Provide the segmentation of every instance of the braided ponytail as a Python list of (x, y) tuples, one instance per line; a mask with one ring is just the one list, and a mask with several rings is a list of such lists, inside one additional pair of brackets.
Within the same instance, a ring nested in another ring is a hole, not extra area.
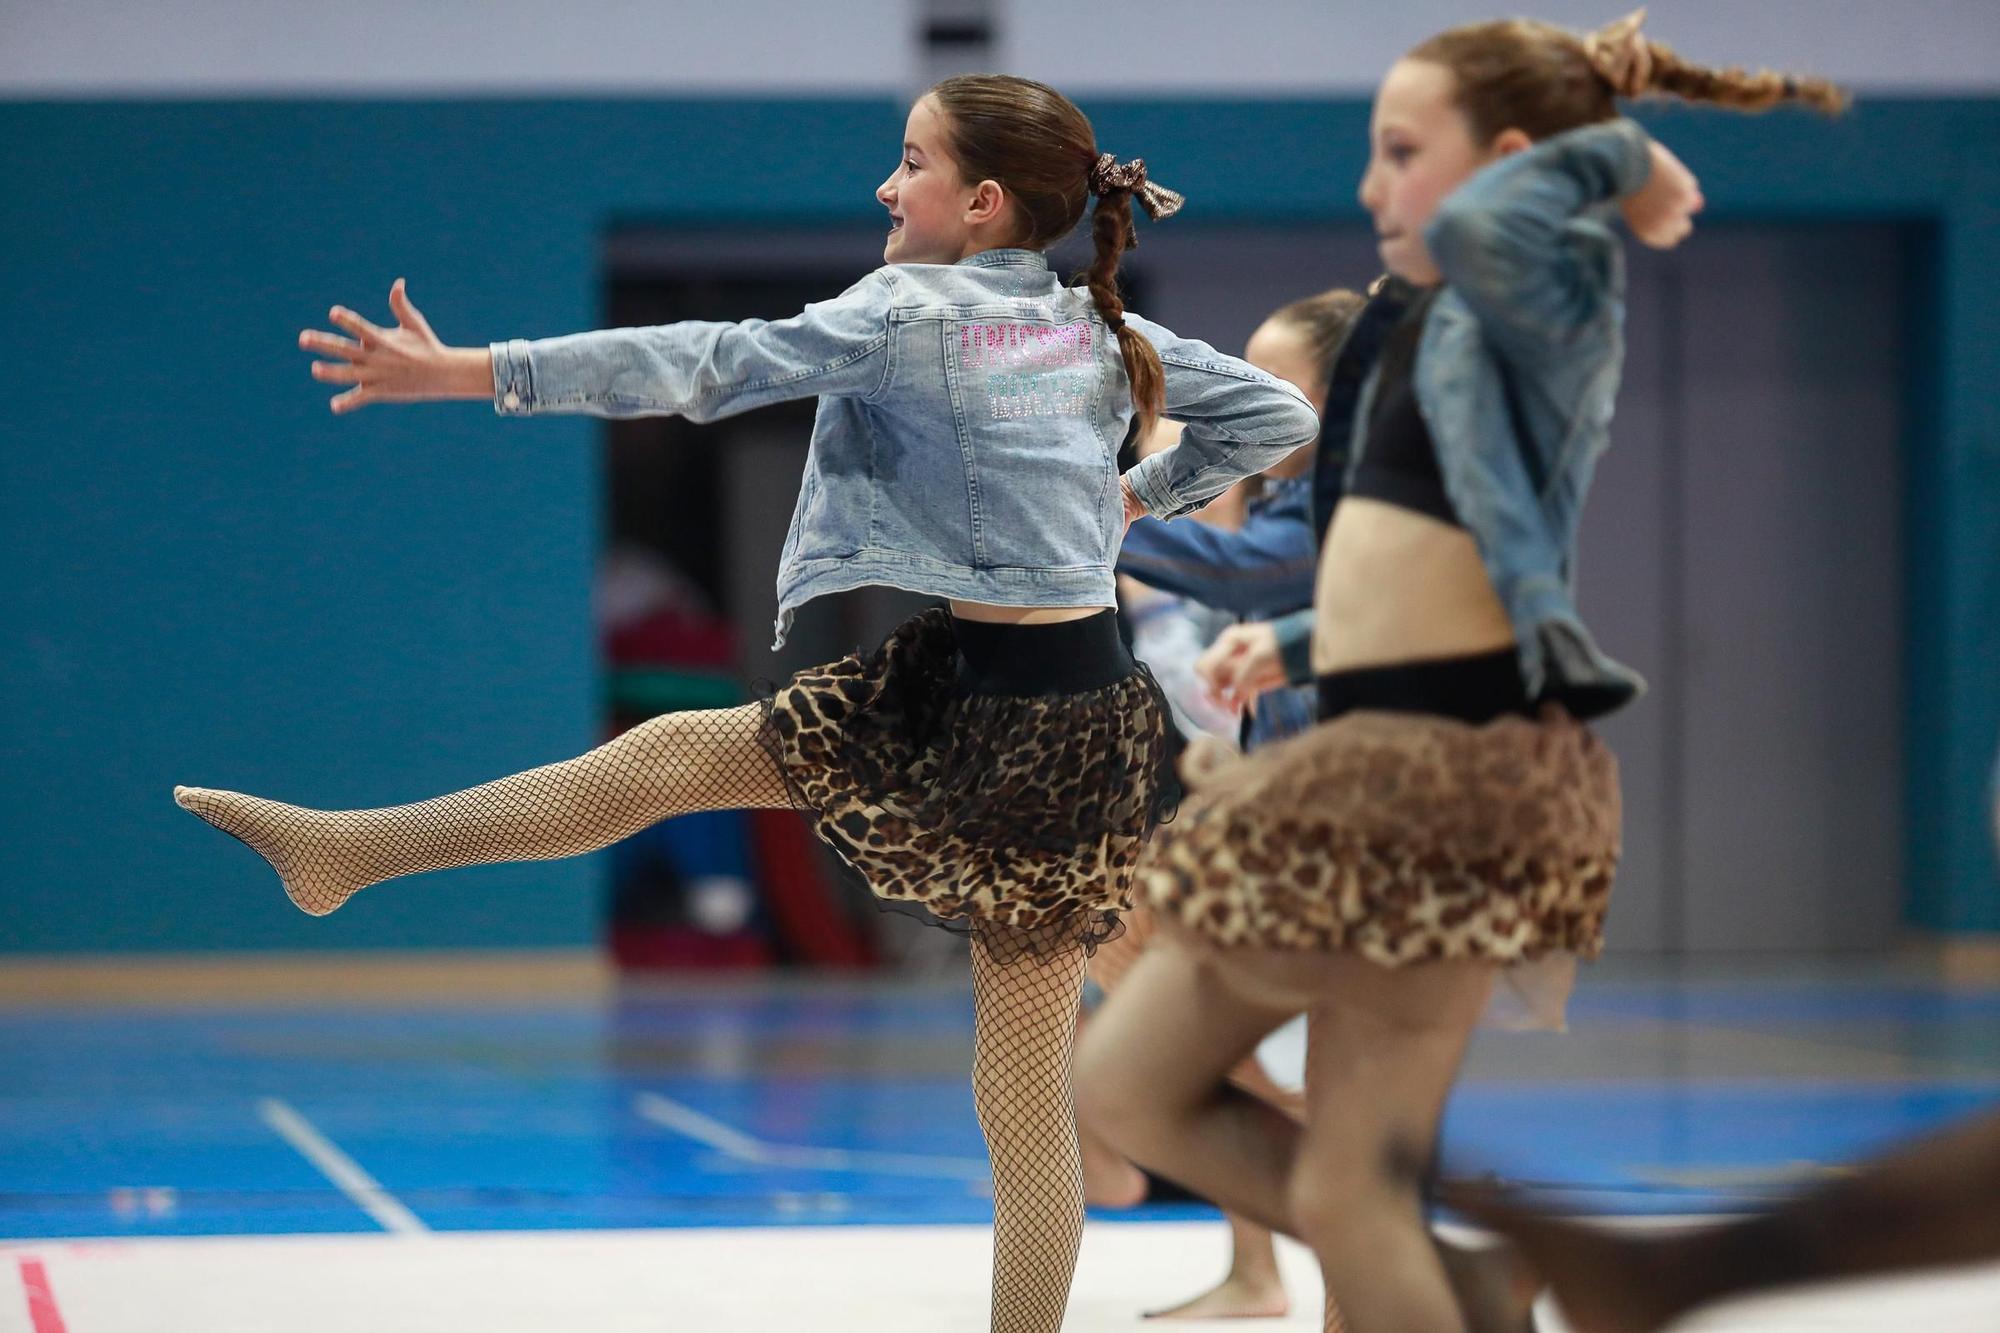
[(1829, 115), (1846, 109), (1848, 94), (1827, 80), (1729, 68), (1717, 70), (1691, 63), (1663, 44), (1642, 36), (1643, 8), (1584, 37), (1536, 20), (1514, 19), (1478, 23), (1447, 30), (1411, 49), (1408, 58), (1443, 65), (1455, 76), (1455, 100), (1477, 142), (1487, 143), (1506, 129), (1517, 128), (1535, 140), (1618, 116), (1618, 98), (1664, 95), (1746, 111), (1760, 111), (1792, 101)]
[(1099, 196), (1092, 217), (1094, 257), (1090, 268), (1081, 275), (1104, 322), (1117, 338), (1130, 387), (1139, 440), (1148, 437), (1164, 408), (1164, 372), (1156, 350), (1148, 339), (1127, 325), (1116, 278), (1128, 235), (1133, 229), (1131, 192), (1115, 190)]
[(1139, 439), (1148, 437), (1164, 409), (1164, 372), (1156, 350), (1145, 337), (1127, 326), (1116, 277), (1124, 251), (1138, 244), (1132, 208), (1135, 198), (1154, 220), (1170, 216), (1184, 203), (1182, 196), (1148, 181), (1143, 159), (1120, 165), (1112, 154), (1102, 154), (1091, 169), (1090, 186), (1099, 198), (1092, 215), (1094, 256), (1090, 268), (1081, 276), (1101, 317), (1118, 340), (1131, 391)]
[(1743, 111), (1759, 112), (1787, 103), (1798, 103), (1823, 114), (1838, 115), (1846, 110), (1852, 100), (1847, 92), (1828, 80), (1779, 74), (1766, 69), (1751, 74), (1738, 67), (1712, 69), (1686, 61), (1664, 43), (1648, 41), (1653, 73), (1646, 91), (1670, 95), (1690, 102), (1705, 102)]

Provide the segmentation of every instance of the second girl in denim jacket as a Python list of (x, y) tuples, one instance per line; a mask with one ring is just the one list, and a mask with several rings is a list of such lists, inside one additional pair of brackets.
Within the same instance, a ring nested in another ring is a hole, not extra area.
[[(1703, 68), (1644, 38), (1638, 14), (1585, 37), (1527, 19), (1471, 24), (1432, 36), (1391, 67), (1376, 95), (1361, 201), (1373, 218), (1383, 264), (1415, 290), (1389, 324), (1343, 436), (1330, 397), (1327, 441), (1353, 443), (1321, 556), (1312, 655), (1321, 701), (1315, 728), (1211, 774), (1149, 855), (1141, 890), (1166, 935), (1101, 1013), (1086, 1042), (1082, 1102), (1117, 1146), (1230, 1211), (1290, 1222), (1321, 1258), (1332, 1328), (1524, 1327), (1522, 1287), (1489, 1256), (1443, 1251), (1426, 1229), (1419, 1189), (1465, 1045), (1502, 977), (1523, 982), (1537, 1019), (1559, 1023), (1574, 959), (1598, 953), (1622, 838), (1616, 761), (1583, 721), (1632, 697), (1637, 681), (1595, 651), (1571, 599), (1577, 522), (1608, 429), (1622, 362), (1623, 268), (1609, 216), (1620, 210), (1643, 243), (1666, 248), (1686, 237), (1703, 200), (1692, 173), (1618, 112), (1617, 99), (1655, 92), (1752, 109), (1792, 99), (1837, 107), (1840, 93), (1817, 81)], [(1221, 1080), (1240, 1055), (1300, 1008), (1308, 1011), (1308, 1115), (1304, 1131), (1231, 1094)]]

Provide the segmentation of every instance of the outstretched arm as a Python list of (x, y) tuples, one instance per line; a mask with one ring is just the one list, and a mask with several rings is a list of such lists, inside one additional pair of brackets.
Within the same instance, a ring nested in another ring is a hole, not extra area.
[(473, 350), (445, 346), (409, 300), (402, 279), (390, 291), (397, 327), (383, 329), (341, 306), (330, 315), (352, 338), (312, 330), (300, 335), (301, 347), (332, 359), (314, 363), (313, 374), (321, 380), (351, 386), (332, 401), (333, 411), (344, 412), (372, 403), (488, 398), (502, 414), (561, 412), (603, 416), (678, 415), (703, 422), (782, 400), (827, 395), (866, 397), (880, 390), (886, 377), (889, 310), (895, 281), (889, 269), (879, 269), (832, 300), (811, 304), (798, 315), (782, 321), (684, 322), (653, 327), (612, 329), (532, 341), (516, 339)]

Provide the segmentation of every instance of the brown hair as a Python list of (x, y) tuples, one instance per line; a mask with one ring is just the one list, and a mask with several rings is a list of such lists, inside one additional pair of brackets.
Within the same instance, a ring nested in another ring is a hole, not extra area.
[[(1013, 201), (1025, 231), (1020, 244), (1042, 250), (1070, 233), (1081, 219), (1099, 157), (1091, 124), (1075, 104), (1052, 88), (1033, 80), (1005, 75), (967, 75), (945, 79), (927, 92), (944, 116), (950, 152), (967, 184), (990, 179), (1000, 184)], [(1108, 188), (1099, 195), (1093, 218), (1094, 261), (1079, 279), (1087, 285), (1099, 314), (1118, 339), (1141, 438), (1152, 429), (1164, 405), (1164, 378), (1157, 352), (1145, 337), (1127, 326), (1116, 276), (1123, 252), (1133, 242), (1132, 189)]]
[(1319, 366), (1322, 380), (1328, 375), (1334, 357), (1354, 321), (1367, 302), (1362, 294), (1343, 288), (1334, 288), (1286, 304), (1271, 314), (1266, 322), (1280, 322), (1297, 328), (1304, 333), (1312, 360)]
[[(1826, 80), (1735, 68), (1711, 69), (1685, 60), (1667, 46), (1638, 36), (1635, 15), (1585, 37), (1547, 23), (1523, 19), (1482, 22), (1447, 30), (1411, 49), (1407, 58), (1443, 65), (1453, 73), (1457, 86), (1455, 98), (1477, 143), (1488, 143), (1507, 128), (1518, 128), (1536, 141), (1566, 130), (1617, 117), (1617, 97), (1664, 95), (1746, 111), (1761, 111), (1792, 101), (1827, 114), (1839, 114), (1850, 101), (1845, 91)], [(1614, 81), (1592, 49), (1600, 42), (1629, 45), (1636, 74)]]

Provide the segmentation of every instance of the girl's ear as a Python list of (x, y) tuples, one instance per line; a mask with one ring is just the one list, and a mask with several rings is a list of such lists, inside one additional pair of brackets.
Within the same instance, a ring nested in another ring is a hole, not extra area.
[(1533, 140), (1522, 130), (1511, 127), (1500, 132), (1492, 141), (1488, 149), (1488, 160), (1495, 160), (1521, 151), (1532, 146)]
[(1005, 190), (994, 179), (980, 181), (974, 189), (964, 217), (968, 224), (977, 225), (991, 221), (999, 217), (1007, 202)]

